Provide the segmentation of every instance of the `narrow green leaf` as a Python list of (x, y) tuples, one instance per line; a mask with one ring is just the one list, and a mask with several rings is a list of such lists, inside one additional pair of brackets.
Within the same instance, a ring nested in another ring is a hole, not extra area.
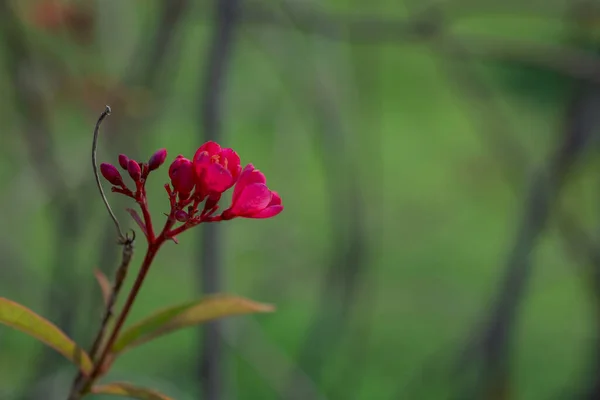
[(275, 309), (272, 305), (260, 303), (243, 298), (225, 295), (214, 295), (201, 300), (167, 308), (159, 311), (125, 330), (119, 337), (111, 349), (114, 354), (121, 353), (128, 349), (139, 345), (160, 336), (182, 328), (229, 316), (263, 312), (270, 312)]
[(21, 331), (39, 340), (55, 350), (79, 367), (82, 372), (87, 375), (92, 371), (93, 367), (92, 363), (86, 352), (82, 349), (63, 332), (56, 326), (44, 318), (35, 313), (31, 310), (19, 304), (4, 298), (0, 298), (0, 323)]
[(122, 396), (126, 396), (142, 400), (174, 400), (169, 397), (156, 391), (150, 389), (139, 387), (127, 383), (119, 382), (104, 385), (92, 387), (91, 392), (95, 394), (101, 394)]

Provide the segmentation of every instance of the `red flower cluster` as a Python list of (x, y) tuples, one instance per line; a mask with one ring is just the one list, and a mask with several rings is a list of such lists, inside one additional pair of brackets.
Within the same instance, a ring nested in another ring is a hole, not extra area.
[[(270, 218), (280, 213), (283, 209), (280, 196), (267, 188), (265, 175), (249, 163), (242, 171), (239, 155), (230, 148), (223, 148), (217, 143), (210, 141), (201, 146), (196, 152), (192, 161), (179, 154), (169, 168), (170, 184), (164, 185), (169, 197), (171, 208), (166, 226), (161, 235), (167, 238), (172, 238), (191, 227), (203, 222), (213, 222), (232, 219), (237, 217), (250, 218)], [(166, 149), (160, 149), (145, 163), (140, 163), (123, 155), (119, 155), (119, 165), (126, 170), (136, 185), (134, 190), (128, 189), (117, 167), (103, 162), (100, 167), (101, 172), (105, 179), (113, 185), (112, 191), (124, 194), (136, 200), (141, 207), (144, 215), (144, 222), (133, 210), (129, 210), (146, 235), (153, 240), (154, 235), (147, 206), (145, 183), (149, 174), (160, 167), (165, 161), (167, 154)], [(231, 205), (219, 215), (215, 215), (219, 207), (219, 202), (223, 193), (234, 186)], [(177, 221), (182, 222), (181, 226), (172, 228)], [(199, 210), (203, 201), (205, 205)]]

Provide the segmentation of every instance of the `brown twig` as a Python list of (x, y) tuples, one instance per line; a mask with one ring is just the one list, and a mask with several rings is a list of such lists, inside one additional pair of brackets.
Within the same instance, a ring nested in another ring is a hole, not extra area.
[(112, 317), (115, 304), (123, 284), (127, 276), (128, 268), (129, 265), (133, 256), (133, 246), (135, 238), (135, 234), (131, 239), (127, 241), (123, 244), (122, 257), (121, 263), (117, 269), (114, 283), (107, 304), (105, 313), (102, 321), (101, 328), (89, 352), (90, 359), (94, 360), (100, 347), (110, 319)]
[[(133, 233), (131, 240), (127, 240), (123, 243), (123, 247), (120, 266), (117, 269), (115, 279), (105, 309), (101, 324), (95, 339), (89, 351), (90, 358), (94, 361), (103, 341), (111, 319), (114, 313), (114, 308), (123, 284), (127, 276), (128, 268), (132, 259), (134, 251), (134, 244), (135, 236)], [(74, 400), (78, 398), (79, 394), (85, 383), (84, 376), (80, 371), (73, 383), (69, 399)]]
[[(89, 352), (90, 358), (94, 361), (97, 353), (100, 348), (109, 325), (119, 293), (126, 278), (129, 265), (133, 256), (134, 250), (135, 232), (133, 232), (131, 238), (123, 234), (120, 225), (109, 204), (102, 187), (98, 173), (97, 160), (97, 148), (99, 129), (102, 122), (111, 112), (110, 106), (107, 106), (96, 123), (93, 135), (92, 148), (92, 162), (94, 177), (102, 199), (113, 222), (117, 230), (119, 243), (123, 246), (121, 259), (121, 263), (117, 269), (115, 278), (108, 302), (107, 302), (99, 330)], [(68, 399), (75, 400), (79, 398), (81, 390), (86, 383), (84, 376), (80, 370), (74, 381)]]
[(100, 116), (96, 123), (93, 136), (92, 149), (92, 164), (95, 180), (103, 202), (117, 230), (119, 241), (126, 242), (125, 236), (122, 232), (119, 222), (114, 213), (107, 199), (100, 181), (98, 170), (97, 161), (97, 145), (99, 130), (101, 124), (106, 117), (111, 114), (111, 108), (107, 105), (105, 109)]

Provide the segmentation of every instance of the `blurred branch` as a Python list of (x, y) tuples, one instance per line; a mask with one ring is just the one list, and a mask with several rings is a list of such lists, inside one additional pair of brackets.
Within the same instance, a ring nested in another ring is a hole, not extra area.
[[(572, 398), (577, 398), (593, 400), (600, 398), (600, 286), (600, 246), (597, 240), (591, 240), (589, 236), (578, 224), (574, 223), (574, 217), (563, 213), (558, 220), (559, 228), (565, 240), (563, 242), (567, 251), (575, 261), (587, 267), (584, 271), (586, 280), (590, 285), (596, 314), (596, 333), (594, 347), (591, 353), (592, 361), (591, 381), (588, 388), (580, 396), (569, 396)], [(563, 394), (561, 398), (565, 398), (566, 394)]]
[[(309, 371), (312, 378), (318, 382), (328, 357), (331, 357), (343, 333), (346, 329), (360, 289), (360, 279), (363, 275), (366, 267), (365, 206), (362, 200), (363, 187), (353, 159), (347, 155), (352, 153), (344, 145), (348, 133), (342, 124), (341, 107), (335, 93), (335, 77), (322, 71), (322, 66), (317, 65), (317, 78), (314, 83), (316, 112), (321, 127), (315, 141), (321, 160), (326, 185), (330, 197), (329, 214), (332, 233), (331, 259), (321, 286), (321, 292), (314, 319), (298, 352), (298, 365), (305, 371)], [(300, 375), (292, 374), (286, 397), (290, 399), (308, 399), (311, 395)], [(341, 205), (339, 199), (346, 199)]]
[(6, 46), (6, 51), (4, 59), (10, 79), (14, 87), (15, 99), (18, 111), (22, 116), (21, 121), (24, 126), (22, 130), (29, 155), (30, 162), (34, 165), (40, 185), (44, 186), (46, 193), (59, 193), (65, 190), (66, 186), (58, 164), (54, 156), (56, 154), (55, 145), (51, 135), (50, 128), (49, 114), (40, 90), (35, 86), (36, 80), (33, 61), (29, 47), (26, 41), (26, 37), (18, 17), (8, 0), (0, 0), (0, 30)]
[[(206, 63), (202, 85), (200, 103), (199, 135), (202, 140), (219, 142), (222, 135), (223, 103), (222, 97), (225, 92), (225, 83), (228, 69), (230, 65), (241, 1), (237, 0), (214, 0), (214, 23), (212, 37), (206, 56)], [(220, 328), (223, 323), (215, 321), (204, 325), (198, 369), (204, 400), (217, 400), (225, 397), (222, 376), (224, 354), (220, 337)], [(218, 224), (203, 224), (201, 250), (199, 256), (201, 268), (200, 272), (201, 290), (203, 294), (215, 293), (221, 290), (222, 284), (222, 265), (220, 233)]]
[[(347, 330), (357, 298), (365, 284), (363, 280), (365, 276), (366, 256), (365, 207), (363, 203), (363, 186), (352, 157), (348, 158), (348, 154), (353, 154), (353, 150), (345, 147), (348, 131), (343, 125), (340, 98), (348, 98), (339, 94), (335, 83), (341, 72), (338, 67), (330, 67), (336, 72), (326, 71), (325, 65), (316, 65), (318, 79), (307, 85), (302, 79), (297, 86), (289, 90), (294, 93), (306, 93), (315, 105), (307, 111), (317, 111), (320, 130), (313, 143), (320, 157), (325, 177), (325, 184), (331, 197), (329, 214), (332, 228), (332, 247), (325, 279), (321, 283), (321, 292), (314, 319), (298, 352), (300, 370), (289, 371), (288, 383), (285, 398), (315, 398), (322, 395), (314, 391), (314, 385), (308, 385), (301, 371), (308, 373), (313, 380), (318, 381), (328, 357), (332, 357), (340, 340), (340, 332)], [(283, 66), (278, 69), (281, 80), (288, 85), (292, 85), (296, 82), (289, 77), (298, 75), (292, 66)], [(297, 54), (298, 50), (286, 45), (282, 54), (277, 54), (277, 59), (284, 60), (290, 59), (288, 53)], [(353, 371), (357, 375), (351, 386), (356, 387), (360, 384), (361, 372), (354, 366)], [(280, 41), (274, 39), (267, 55), (273, 57), (273, 46)], [(362, 327), (361, 332), (363, 339), (367, 338), (369, 327)], [(345, 386), (351, 391), (347, 376), (343, 376)], [(305, 108), (305, 104), (298, 102), (298, 108)], [(370, 141), (376, 149), (377, 146), (371, 137)], [(289, 15), (291, 23), (295, 23), (293, 16)], [(347, 199), (340, 204), (339, 198)], [(356, 346), (359, 352), (361, 346)]]
[[(353, 205), (349, 210), (350, 218), (354, 218), (354, 207), (362, 207), (359, 217), (362, 219), (355, 224), (354, 229), (361, 231), (354, 240), (361, 242), (362, 249), (356, 253), (362, 253), (360, 276), (356, 278), (359, 286), (352, 291), (354, 298), (349, 300), (354, 303), (347, 327), (348, 335), (346, 340), (352, 344), (349, 349), (338, 350), (339, 357), (344, 357), (345, 362), (328, 381), (327, 391), (332, 398), (353, 398), (360, 392), (368, 372), (368, 361), (374, 329), (377, 324), (376, 314), (378, 295), (377, 276), (380, 272), (376, 262), (384, 251), (383, 233), (387, 218), (380, 212), (385, 208), (383, 202), (385, 197), (384, 164), (382, 136), (384, 129), (381, 117), (383, 110), (382, 103), (372, 99), (382, 99), (382, 85), (384, 81), (378, 71), (382, 63), (382, 49), (375, 47), (366, 48), (354, 46), (351, 51), (349, 73), (354, 85), (352, 106), (345, 114), (350, 116), (348, 125), (352, 127), (353, 136), (356, 141), (348, 153), (353, 155), (357, 148), (363, 158), (369, 160), (368, 164), (359, 163), (361, 168), (355, 172), (362, 175), (356, 179), (359, 190), (354, 193)], [(353, 164), (358, 165), (355, 158)]]
[[(539, 236), (545, 227), (560, 190), (574, 164), (584, 151), (591, 138), (591, 126), (592, 110), (598, 106), (598, 95), (595, 88), (589, 89), (582, 84), (567, 109), (565, 128), (560, 143), (544, 168), (536, 172), (530, 184), (529, 193), (525, 200), (521, 223), (506, 267), (506, 271), (491, 312), (481, 330), (477, 331), (462, 358), (459, 370), (464, 371), (465, 363), (480, 356), (482, 364), (478, 370), (481, 374), (480, 387), (470, 394), (462, 394), (460, 398), (479, 398), (508, 392), (508, 362), (510, 351), (510, 336), (514, 329), (518, 307), (524, 295), (531, 273), (532, 267), (530, 257)], [(474, 69), (470, 65), (473, 61), (459, 45), (453, 44), (454, 56), (459, 56), (463, 62), (459, 65), (455, 63), (447, 63), (445, 68), (451, 80), (455, 81), (471, 102), (472, 108), (482, 112), (482, 120), (489, 117), (491, 125), (487, 119), (483, 131), (493, 130), (485, 137), (495, 137), (490, 146), (499, 154), (508, 155), (514, 167), (524, 169), (524, 157), (514, 145), (508, 150), (506, 142), (498, 142), (497, 138), (506, 137), (505, 127), (509, 119), (502, 118), (489, 102), (493, 94)]]
[[(401, 42), (428, 42), (436, 38), (442, 26), (437, 10), (428, 9), (416, 18), (394, 18), (377, 15), (366, 16), (363, 12), (359, 15), (331, 13), (304, 6), (286, 4), (288, 16), (282, 16), (277, 11), (263, 5), (256, 1), (251, 1), (244, 8), (243, 23), (264, 27), (269, 26), (285, 30), (296, 29), (305, 34), (317, 35), (332, 40), (366, 44), (397, 44)], [(550, 44), (520, 39), (499, 38), (480, 35), (452, 34), (445, 32), (448, 41), (460, 45), (465, 53), (487, 60), (498, 60), (542, 67), (573, 77), (600, 83), (600, 58), (590, 52), (556, 44)], [(289, 24), (291, 17), (294, 24)]]
[(139, 46), (137, 57), (133, 57), (132, 62), (125, 74), (124, 81), (133, 84), (137, 84), (156, 90), (159, 83), (164, 83), (164, 77), (159, 74), (161, 65), (163, 66), (174, 41), (177, 29), (189, 6), (189, 0), (161, 0), (159, 13), (160, 17), (158, 24), (149, 41), (145, 46)]
[[(280, 399), (286, 398), (286, 376), (294, 375), (303, 388), (303, 393), (308, 393), (307, 399), (326, 400), (312, 380), (306, 373), (296, 366), (294, 360), (290, 359), (276, 344), (266, 336), (258, 323), (249, 318), (245, 318), (235, 321), (235, 330), (223, 330), (223, 339), (227, 344), (238, 352), (239, 356), (252, 366), (256, 371), (275, 392)], [(239, 337), (234, 332), (243, 332)]]
[[(39, 183), (52, 199), (51, 203), (54, 209), (56, 231), (54, 235), (55, 241), (53, 247), (55, 254), (50, 273), (51, 281), (46, 290), (44, 305), (52, 305), (54, 316), (50, 316), (69, 336), (73, 327), (77, 309), (68, 305), (78, 288), (76, 271), (77, 259), (75, 248), (84, 225), (82, 217), (80, 203), (81, 199), (70, 194), (57, 159), (55, 146), (50, 127), (49, 114), (39, 89), (35, 86), (34, 65), (26, 38), (19, 19), (8, 0), (2, 0), (0, 4), (0, 27), (6, 46), (5, 60), (10, 80), (13, 84), (17, 106), (24, 126), (23, 135), (30, 155), (29, 160), (35, 168)], [(51, 369), (57, 358), (54, 352), (44, 348), (30, 379), (35, 380)]]

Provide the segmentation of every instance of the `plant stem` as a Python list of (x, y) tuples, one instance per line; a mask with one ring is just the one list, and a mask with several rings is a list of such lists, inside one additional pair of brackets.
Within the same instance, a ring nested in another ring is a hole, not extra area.
[(118, 267), (115, 280), (109, 299), (103, 319), (101, 327), (90, 351), (89, 355), (92, 360), (95, 359), (100, 348), (106, 332), (110, 318), (113, 316), (113, 309), (123, 284), (126, 278), (129, 264), (133, 253), (132, 249), (128, 251), (126, 246), (123, 253), (123, 263)]
[(99, 376), (102, 371), (103, 364), (109, 353), (121, 330), (148, 272), (155, 256), (160, 247), (165, 241), (164, 235), (161, 235), (153, 242), (149, 244), (148, 248), (138, 275), (128, 296), (125, 304), (117, 320), (109, 338), (100, 355), (95, 363), (95, 367), (90, 376), (89, 382), (92, 383)]
[(149, 243), (153, 243), (155, 240), (155, 235), (152, 223), (152, 221), (148, 206), (145, 189), (142, 185), (141, 190), (141, 195), (139, 200), (137, 201), (141, 209), (146, 227), (147, 235)]
[[(108, 300), (100, 327), (89, 353), (91, 360), (94, 361), (104, 339), (110, 320), (113, 315), (115, 304), (123, 284), (126, 278), (129, 265), (133, 256), (133, 240), (123, 243), (123, 247), (121, 263), (117, 269), (113, 286)], [(85, 380), (83, 373), (80, 370), (73, 383), (69, 397), (69, 399), (77, 399)]]
[(199, 224), (201, 222), (197, 222), (199, 223), (187, 224), (181, 225), (181, 226), (166, 233), (166, 236), (170, 238), (174, 237), (191, 228)]
[(170, 224), (168, 220), (164, 231), (154, 240), (149, 243), (144, 259), (141, 266), (140, 271), (128, 296), (125, 304), (100, 355), (94, 363), (94, 369), (84, 384), (82, 389), (77, 392), (74, 398), (88, 393), (95, 380), (104, 372), (104, 365), (117, 338), (126, 320), (128, 315), (146, 277), (154, 258), (161, 246), (167, 239), (164, 233), (169, 227)]

